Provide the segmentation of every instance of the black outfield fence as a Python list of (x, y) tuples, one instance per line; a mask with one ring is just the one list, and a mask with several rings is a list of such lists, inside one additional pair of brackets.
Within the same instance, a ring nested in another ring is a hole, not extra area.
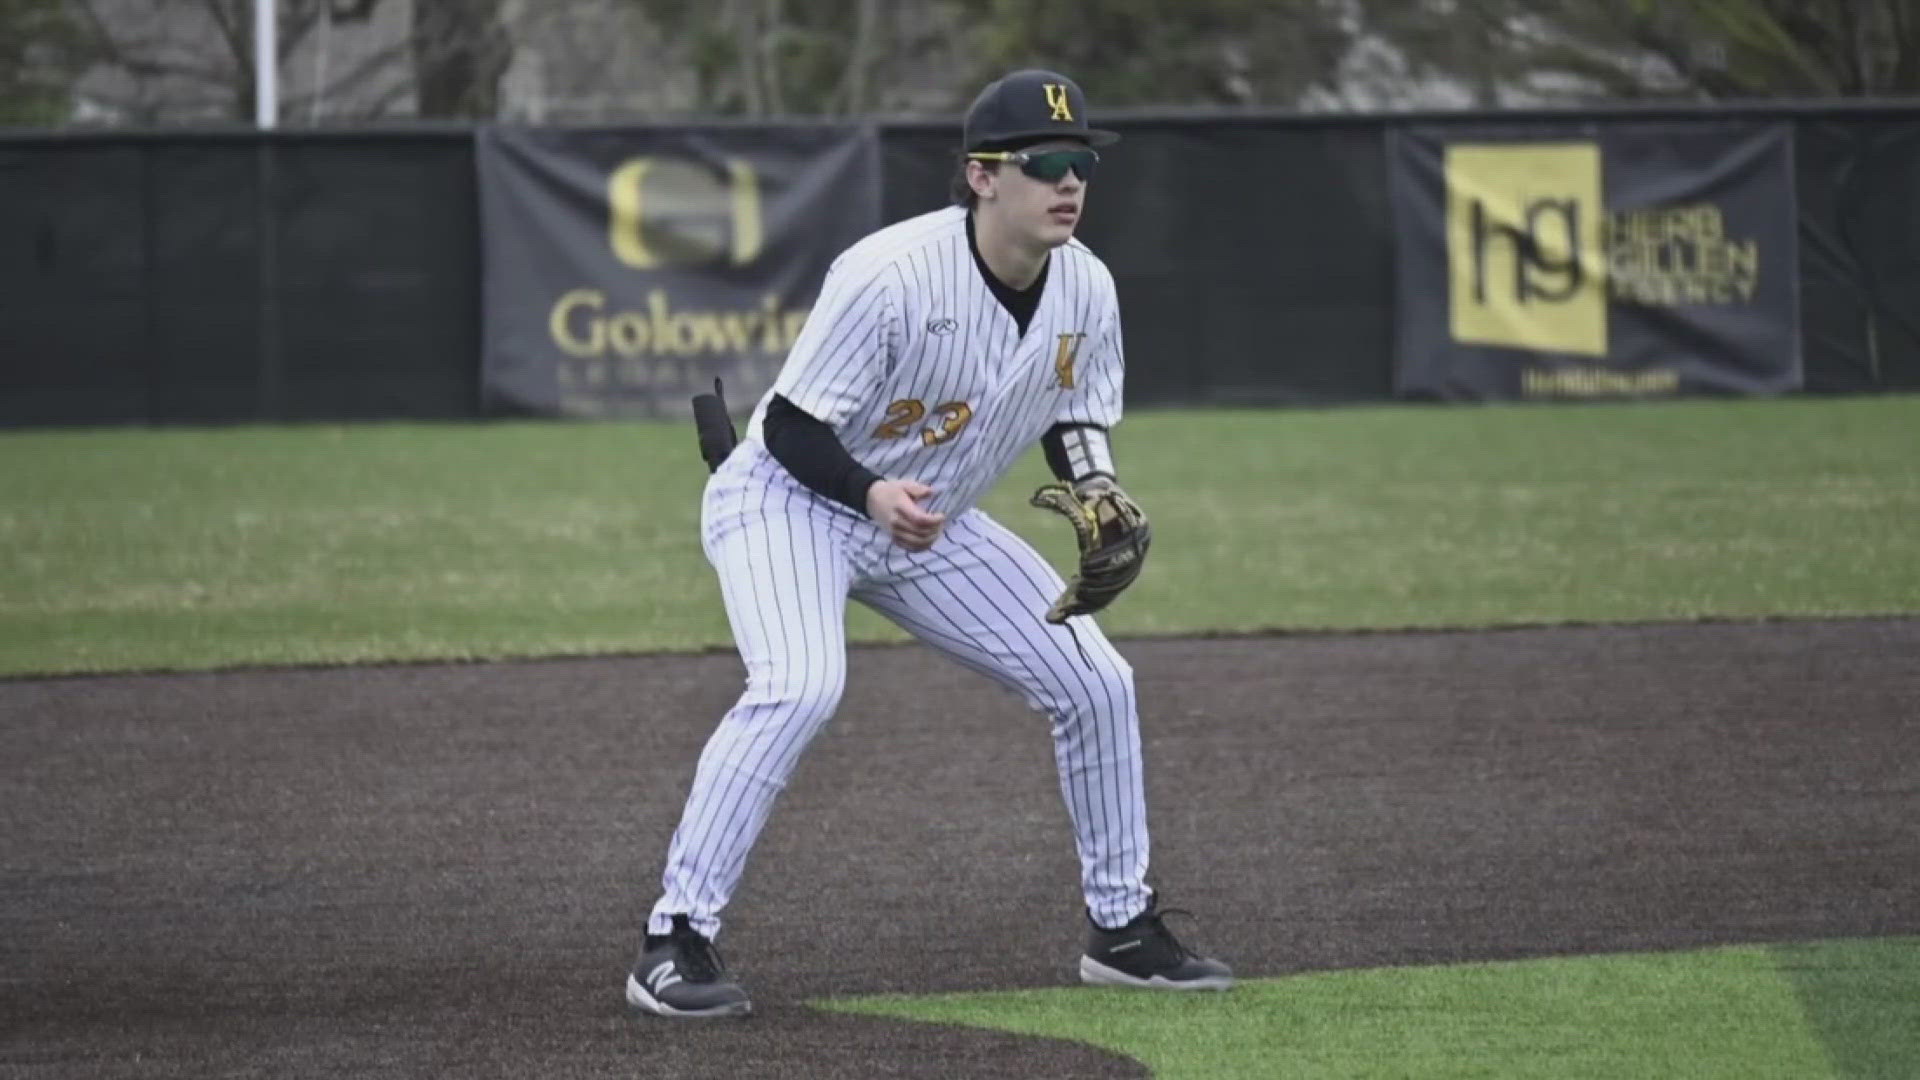
[[(1132, 404), (1341, 403), (1408, 398), (1402, 296), (1408, 205), (1395, 206), (1395, 139), (1417, 128), (1430, 140), (1514, 138), (1559, 148), (1606, 144), (1627, 127), (1737, 124), (1785, 132), (1790, 165), (1737, 203), (1746, 220), (1699, 201), (1662, 213), (1535, 192), (1523, 167), (1504, 194), (1448, 186), (1441, 214), (1496, 214), (1460, 243), (1492, 261), (1439, 267), (1424, 293), (1471, 268), (1476, 289), (1513, 279), (1518, 292), (1488, 310), (1512, 325), (1483, 332), (1455, 306), (1453, 333), (1503, 350), (1547, 324), (1608, 285), (1582, 276), (1576, 254), (1600, 230), (1681, 238), (1686, 251), (1712, 251), (1712, 274), (1660, 270), (1679, 299), (1656, 318), (1681, 350), (1693, 339), (1688, 314), (1715, 303), (1721, 320), (1741, 302), (1774, 317), (1780, 302), (1741, 285), (1741, 276), (1791, 274), (1798, 365), (1789, 389), (1827, 394), (1920, 388), (1920, 104), (1877, 103), (1408, 116), (1132, 115), (1106, 119), (1124, 140), (1107, 152), (1080, 235), (1113, 268), (1123, 305)], [(485, 258), (512, 260), (514, 244), (483, 240), (475, 129), (451, 126), (368, 131), (0, 134), (0, 425), (28, 425), (478, 417), (504, 411), (483, 384)], [(890, 221), (943, 205), (953, 168), (953, 125), (885, 121), (866, 126), (878, 140), (878, 185), (849, 185), (848, 199), (878, 200), (874, 221)], [(1539, 386), (1609, 388), (1605, 357), (1596, 351), (1542, 376)], [(647, 376), (645, 342), (577, 378)], [(675, 128), (725, 133), (715, 145), (792, 129), (719, 123)], [(733, 186), (733, 249), (779, 249), (779, 236), (742, 240), (741, 187)], [(1658, 187), (1659, 153), (1635, 150), (1640, 188)], [(583, 139), (618, 139), (621, 128), (577, 129)], [(1656, 386), (1657, 356), (1631, 385)], [(1431, 221), (1435, 237), (1463, 227), (1451, 217)], [(779, 184), (740, 167), (758, 190)]]
[(9, 423), (177, 422), (382, 417), (462, 417), (475, 415), (478, 335), (479, 236), (469, 132), (398, 134), (73, 136), (0, 140), (0, 420)]

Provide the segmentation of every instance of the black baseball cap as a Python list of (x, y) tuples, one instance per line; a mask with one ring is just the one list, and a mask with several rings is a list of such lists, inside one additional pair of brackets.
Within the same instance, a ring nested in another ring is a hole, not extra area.
[(963, 150), (972, 151), (987, 147), (1003, 148), (1055, 138), (1077, 138), (1097, 147), (1118, 141), (1118, 133), (1088, 127), (1085, 97), (1079, 86), (1064, 75), (1040, 69), (1017, 70), (986, 86), (971, 104), (964, 121)]

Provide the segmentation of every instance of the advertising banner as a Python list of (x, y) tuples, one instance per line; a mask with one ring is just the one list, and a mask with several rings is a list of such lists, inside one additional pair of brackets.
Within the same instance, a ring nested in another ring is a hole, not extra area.
[(1397, 237), (1395, 390), (1399, 396), (1440, 400), (1646, 398), (1702, 393), (1769, 394), (1798, 389), (1802, 382), (1792, 141), (1790, 125), (1683, 121), (1598, 125), (1570, 122), (1480, 127), (1414, 126), (1390, 134), (1390, 183)]
[(483, 252), (482, 389), (487, 411), (572, 416), (670, 416), (689, 412), (689, 399), (722, 378), (737, 413), (770, 388), (833, 257), (878, 225), (880, 166), (877, 137), (871, 128), (842, 126), (567, 129), (482, 128), (477, 146)]

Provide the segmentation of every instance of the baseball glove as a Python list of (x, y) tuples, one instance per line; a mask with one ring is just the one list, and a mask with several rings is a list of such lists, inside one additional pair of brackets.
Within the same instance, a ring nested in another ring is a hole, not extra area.
[(1031, 505), (1061, 514), (1074, 526), (1079, 549), (1079, 566), (1066, 589), (1045, 616), (1049, 623), (1064, 624), (1068, 618), (1102, 611), (1138, 578), (1150, 544), (1151, 529), (1142, 509), (1111, 480), (1099, 476), (1071, 486), (1061, 481), (1040, 487), (1030, 498)]

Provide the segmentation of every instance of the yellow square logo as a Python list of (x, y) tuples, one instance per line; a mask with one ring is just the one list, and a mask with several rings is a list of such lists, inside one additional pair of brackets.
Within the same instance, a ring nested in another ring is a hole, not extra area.
[(1601, 154), (1592, 142), (1448, 146), (1445, 159), (1451, 335), (1460, 342), (1604, 357), (1607, 353), (1607, 295), (1602, 234)]

